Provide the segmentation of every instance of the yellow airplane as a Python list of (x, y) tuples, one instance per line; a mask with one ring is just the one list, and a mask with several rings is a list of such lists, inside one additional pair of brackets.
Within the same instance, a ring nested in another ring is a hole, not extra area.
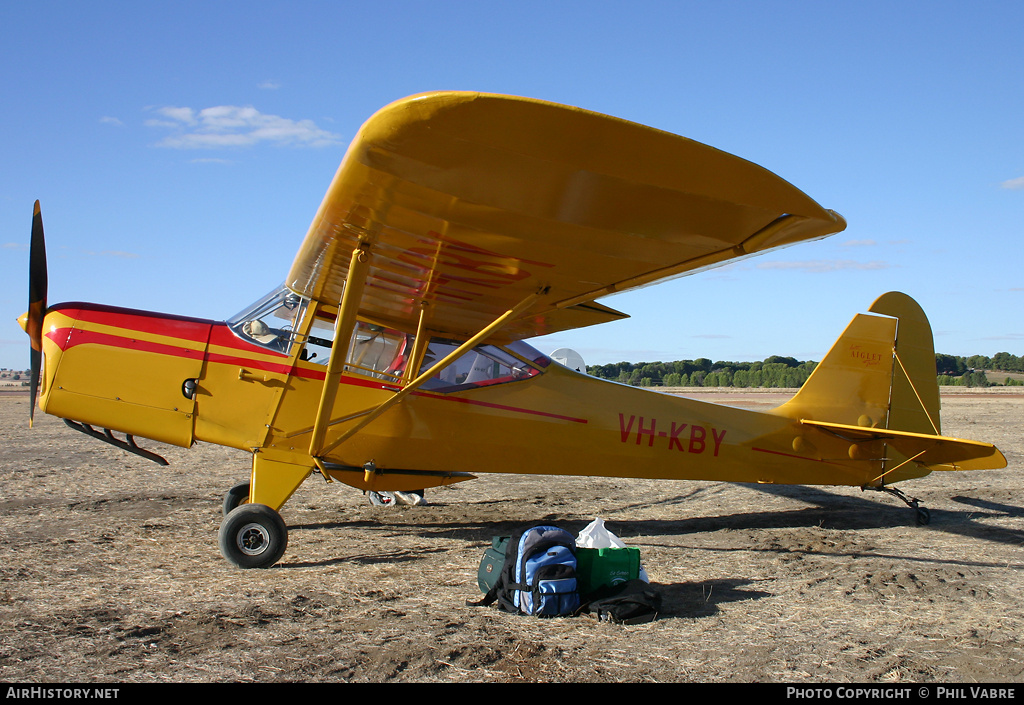
[(272, 566), (287, 549), (287, 528), (278, 511), (311, 474), (370, 492), (412, 491), (463, 481), (483, 472), (858, 486), (894, 493), (928, 519), (927, 511), (891, 484), (937, 470), (1003, 468), (1007, 462), (993, 445), (941, 436), (932, 334), (921, 308), (903, 293), (886, 293), (853, 320), (794, 399), (769, 412), (748, 411), (624, 386), (570, 370), (532, 348), (523, 339), (624, 318), (595, 299), (844, 230), (845, 220), (758, 165), (678, 136), (585, 110), (522, 98), (467, 92), (439, 92), (412, 96), (385, 107), (367, 121), (350, 146), (282, 285), (225, 323), (84, 303), (46, 304), (45, 258), (38, 202), (33, 217), (29, 312), (20, 319), (33, 344), (31, 393), (42, 411), (65, 419), (69, 426), (161, 463), (163, 458), (136, 445), (135, 436), (184, 447), (201, 440), (251, 452), (251, 476), (226, 493), (218, 544), (227, 561), (244, 568)]

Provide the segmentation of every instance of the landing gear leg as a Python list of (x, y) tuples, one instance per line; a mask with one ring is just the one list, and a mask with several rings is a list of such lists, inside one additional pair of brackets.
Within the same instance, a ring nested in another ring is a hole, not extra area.
[(877, 487), (865, 485), (862, 490), (870, 490), (883, 492), (896, 497), (902, 501), (915, 511), (916, 524), (919, 526), (928, 525), (930, 522), (930, 513), (928, 509), (920, 505), (920, 501), (916, 498), (910, 497), (897, 488), (890, 486), (882, 485)]

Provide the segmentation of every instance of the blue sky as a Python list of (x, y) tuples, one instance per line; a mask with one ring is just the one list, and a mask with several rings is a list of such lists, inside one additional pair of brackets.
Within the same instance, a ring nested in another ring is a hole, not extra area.
[(486, 2), (101, 2), (4, 2), (0, 4), (0, 307), (0, 367), (28, 367), (27, 339), (13, 320), (27, 308), (27, 262), (32, 202), (41, 199), (49, 254), (49, 302), (81, 300), (218, 319), (230, 316), (283, 279), (350, 138), (375, 109), (406, 95), (436, 89), (478, 90), (535, 97), (604, 112), (699, 140), (767, 167), (848, 219), (848, 230), (830, 238), (604, 300), (632, 319), (533, 341), (544, 352), (572, 346), (591, 364), (681, 359), (754, 360), (776, 354), (819, 360), (850, 318), (887, 290), (901, 290), (918, 299), (931, 318), (938, 351), (953, 354), (1024, 353), (1024, 286), (1020, 247), (1024, 202), (1024, 3), (1016, 2)]

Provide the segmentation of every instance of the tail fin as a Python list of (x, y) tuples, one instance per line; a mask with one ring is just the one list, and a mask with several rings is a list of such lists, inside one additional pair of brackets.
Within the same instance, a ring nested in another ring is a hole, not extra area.
[(797, 394), (776, 412), (787, 416), (864, 427), (881, 428), (940, 435), (939, 398), (931, 328), (921, 307), (910, 297), (896, 291), (880, 296), (868, 309), (871, 314), (857, 314)]
[[(1006, 467), (1006, 459), (992, 444), (942, 437), (939, 416), (939, 396), (931, 328), (921, 307), (906, 294), (891, 292), (880, 296), (869, 308), (870, 314), (857, 314), (794, 398), (773, 412), (799, 420), (806, 426), (850, 442), (851, 459), (866, 455), (858, 452), (858, 444), (883, 443), (886, 449), (879, 474), (870, 484), (921, 476), (933, 470), (964, 470)], [(881, 458), (870, 451), (865, 457)]]

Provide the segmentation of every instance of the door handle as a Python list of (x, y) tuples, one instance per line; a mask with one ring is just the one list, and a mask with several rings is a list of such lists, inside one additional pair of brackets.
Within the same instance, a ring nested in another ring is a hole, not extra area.
[(244, 368), (240, 368), (238, 374), (238, 379), (244, 381), (249, 381), (265, 383), (273, 381), (273, 377), (268, 374), (262, 374), (250, 372)]

